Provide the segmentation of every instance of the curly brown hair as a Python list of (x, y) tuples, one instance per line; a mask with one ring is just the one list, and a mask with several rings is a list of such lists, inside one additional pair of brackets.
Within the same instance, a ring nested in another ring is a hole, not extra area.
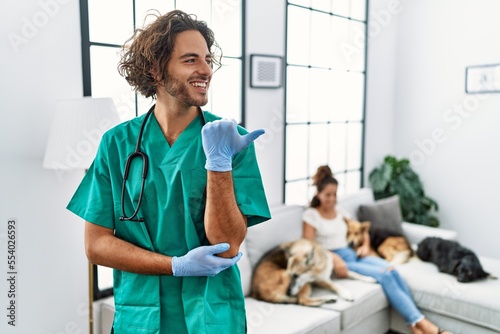
[[(333, 173), (329, 166), (326, 165), (318, 167), (316, 174), (312, 177), (313, 183), (317, 188), (317, 194), (324, 190), (327, 185), (330, 184), (338, 185), (338, 181), (334, 178)], [(316, 207), (320, 206), (320, 201), (316, 194), (311, 201), (310, 206), (312, 207)]]
[[(166, 75), (163, 70), (167, 65), (172, 53), (177, 34), (190, 30), (195, 30), (200, 32), (206, 41), (208, 48), (213, 55), (212, 63), (218, 67), (221, 66), (222, 51), (215, 40), (213, 32), (204, 21), (197, 20), (196, 15), (189, 15), (182, 11), (178, 10), (174, 10), (164, 15), (154, 14), (148, 14), (153, 16), (157, 19), (143, 29), (136, 29), (134, 33), (126, 42), (121, 51), (121, 59), (118, 65), (118, 71), (134, 89), (146, 97), (156, 98), (156, 86), (163, 81)], [(153, 69), (160, 69), (159, 73), (161, 77), (157, 79), (152, 72)]]

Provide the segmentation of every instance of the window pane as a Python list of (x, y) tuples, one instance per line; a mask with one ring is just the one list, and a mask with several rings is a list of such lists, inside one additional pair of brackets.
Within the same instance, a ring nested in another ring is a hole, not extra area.
[(309, 65), (310, 35), (310, 10), (306, 10), (293, 6), (288, 6), (288, 15), (287, 38), (287, 62), (290, 64), (294, 64)]
[(350, 23), (350, 35), (349, 42), (350, 48), (344, 52), (347, 62), (349, 70), (359, 71), (361, 72), (365, 70), (365, 55), (366, 25), (363, 23), (352, 21)]
[(361, 159), (362, 137), (362, 123), (351, 123), (347, 125), (347, 169), (359, 169), (361, 166)]
[(239, 124), (241, 121), (241, 86), (240, 84), (242, 80), (241, 75), (241, 60), (237, 59), (223, 58), (222, 62), (224, 65), (217, 71), (213, 75), (211, 83), (211, 111), (222, 117), (236, 120)]
[(351, 7), (350, 12), (351, 10), (350, 16), (355, 19), (366, 21), (366, 0), (351, 0)]
[(348, 17), (350, 13), (350, 1), (344, 0), (335, 0), (337, 1), (332, 1), (332, 12), (335, 14), (343, 16)]
[(322, 69), (315, 69), (311, 69), (310, 92), (310, 122), (321, 122), (331, 120), (331, 88), (330, 83), (332, 74), (330, 70)]
[(286, 100), (287, 98), (286, 107), (287, 108), (286, 115), (286, 119), (287, 123), (300, 122), (307, 122), (309, 117), (308, 115), (309, 107), (309, 97), (310, 69), (303, 67), (287, 66), (287, 89)]
[(332, 64), (332, 44), (326, 41), (331, 41), (331, 16), (328, 14), (313, 11), (311, 15), (311, 53), (310, 57), (312, 66), (330, 68)]
[(345, 95), (346, 88), (345, 87), (347, 79), (348, 73), (341, 71), (332, 71), (332, 74), (330, 82), (331, 94), (330, 93), (331, 100), (332, 110), (331, 121), (346, 121), (348, 117), (347, 114), (347, 109), (348, 101), (346, 101), (347, 97)]
[[(339, 0), (333, 0), (335, 1), (329, 0), (311, 0), (311, 7), (317, 10), (328, 12), (330, 12), (332, 8), (332, 2), (336, 2)], [(344, 1), (346, 0), (342, 0), (340, 1)]]
[(346, 84), (347, 89), (346, 94), (349, 98), (346, 104), (347, 106), (347, 119), (351, 121), (359, 121), (363, 119), (364, 100), (365, 96), (364, 89), (364, 81), (365, 77), (362, 73), (350, 72)]
[(176, 0), (176, 9), (182, 10), (188, 14), (192, 14), (196, 15), (197, 19), (204, 21), (211, 27), (211, 1), (201, 0)]
[[(359, 190), (361, 186), (360, 179), (361, 181), (361, 175), (360, 171), (351, 171), (353, 172), (348, 172), (346, 175), (345, 188), (346, 194), (350, 194), (355, 192)], [(350, 213), (353, 214), (357, 214), (355, 213)]]
[(242, 5), (241, 0), (223, 1), (218, 1), (213, 1), (212, 17), (211, 28), (214, 32), (216, 41), (217, 41), (223, 52), (224, 56), (237, 57), (242, 57)]
[(309, 194), (310, 190), (309, 182), (305, 180), (301, 181), (298, 181), (286, 183), (285, 192), (286, 204), (291, 205), (307, 205), (310, 200)]
[(339, 70), (345, 69), (349, 69), (349, 64), (353, 53), (360, 52), (349, 40), (350, 36), (350, 28), (349, 21), (345, 19), (333, 16), (331, 25), (332, 33), (332, 68)]
[(331, 91), (329, 95), (331, 100), (333, 111), (331, 117), (333, 121), (361, 120), (363, 116), (364, 96), (364, 76), (362, 73), (334, 71), (329, 82), (331, 83), (330, 87)]
[(364, 75), (360, 73), (352, 72), (348, 72), (341, 76), (344, 82), (343, 88), (339, 92), (342, 96), (342, 105), (344, 109), (344, 120), (357, 121), (361, 120), (363, 116), (364, 92)]
[(336, 69), (342, 69), (358, 71), (365, 71), (365, 58), (366, 26), (364, 23), (333, 17), (332, 20), (332, 52), (333, 56), (332, 61), (333, 63), (332, 67)]
[(328, 137), (328, 124), (317, 124), (315, 125), (310, 125), (309, 157), (309, 173), (311, 174), (315, 172), (319, 166), (328, 164), (328, 146), (329, 142)]
[(330, 139), (329, 146), (329, 159), (328, 163), (333, 172), (336, 173), (345, 170), (347, 165), (346, 160), (346, 145), (347, 127), (345, 123), (336, 123), (330, 125), (330, 130), (329, 135)]
[(133, 24), (133, 5), (131, 0), (109, 0), (105, 1), (93, 0), (88, 0), (89, 14), (89, 26), (90, 40), (94, 42), (108, 43), (112, 44), (123, 45), (128, 38), (132, 35), (134, 27)]
[[(119, 49), (115, 48), (95, 46), (91, 46), (90, 50), (91, 62), (92, 92), (92, 97), (112, 97), (117, 107), (121, 120), (126, 120), (135, 116), (135, 99), (134, 94), (130, 86), (124, 78), (120, 76), (117, 70), (117, 66), (119, 59)], [(129, 108), (133, 105), (133, 110)]]
[(307, 153), (308, 143), (308, 125), (290, 125), (286, 127), (286, 179), (291, 180), (303, 178), (307, 177), (308, 173), (307, 165), (308, 159)]
[(152, 15), (147, 14), (157, 14), (156, 12), (157, 10), (161, 16), (174, 9), (175, 9), (174, 0), (141, 0), (135, 2), (136, 7), (136, 27), (143, 27), (155, 20), (155, 17)]

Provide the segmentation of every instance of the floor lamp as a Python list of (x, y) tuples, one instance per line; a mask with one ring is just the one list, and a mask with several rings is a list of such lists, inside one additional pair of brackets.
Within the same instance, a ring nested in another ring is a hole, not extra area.
[[(71, 99), (58, 101), (50, 131), (43, 164), (44, 168), (54, 170), (60, 182), (64, 182), (63, 175), (71, 170), (88, 170), (96, 154), (99, 143), (104, 132), (119, 123), (119, 117), (115, 106), (111, 98), (97, 98), (85, 97), (83, 98)], [(93, 334), (94, 325), (93, 310), (93, 303), (94, 279), (93, 266), (89, 261), (88, 268), (89, 282), (88, 286), (89, 308), (89, 333)]]

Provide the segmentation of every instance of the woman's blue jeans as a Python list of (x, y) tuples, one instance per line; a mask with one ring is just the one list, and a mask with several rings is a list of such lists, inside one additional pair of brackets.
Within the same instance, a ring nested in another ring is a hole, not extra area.
[(407, 323), (414, 325), (424, 318), (421, 312), (417, 309), (407, 285), (396, 270), (387, 270), (391, 265), (383, 259), (373, 256), (369, 256), (361, 258), (357, 257), (355, 251), (348, 247), (332, 250), (341, 257), (346, 263), (349, 270), (367, 276), (374, 277), (382, 287), (392, 307), (404, 318)]

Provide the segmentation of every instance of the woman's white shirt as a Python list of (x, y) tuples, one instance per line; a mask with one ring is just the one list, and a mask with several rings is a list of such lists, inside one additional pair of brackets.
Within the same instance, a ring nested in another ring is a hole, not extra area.
[(303, 221), (313, 227), (316, 231), (315, 238), (318, 243), (327, 249), (332, 250), (347, 247), (347, 226), (343, 218), (351, 216), (346, 212), (338, 207), (335, 209), (337, 214), (335, 218), (330, 219), (322, 217), (318, 210), (316, 208), (308, 207), (303, 213), (302, 217)]

